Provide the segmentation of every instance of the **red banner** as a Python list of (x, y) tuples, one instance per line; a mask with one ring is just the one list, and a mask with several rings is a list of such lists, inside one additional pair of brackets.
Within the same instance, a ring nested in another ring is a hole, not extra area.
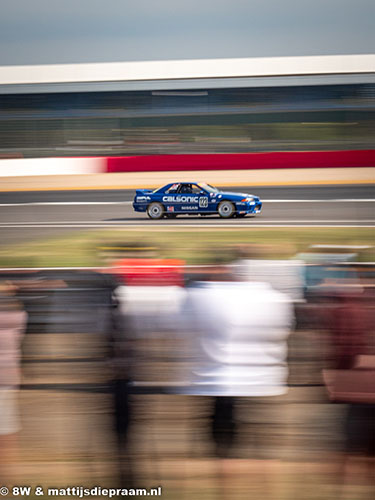
[(143, 172), (176, 171), (221, 170), (273, 169), (290, 168), (342, 168), (371, 167), (375, 166), (375, 150), (350, 150), (346, 151), (330, 151), (296, 152), (247, 153), (231, 154), (195, 154), (140, 156), (118, 157), (107, 157), (107, 173), (124, 172)]

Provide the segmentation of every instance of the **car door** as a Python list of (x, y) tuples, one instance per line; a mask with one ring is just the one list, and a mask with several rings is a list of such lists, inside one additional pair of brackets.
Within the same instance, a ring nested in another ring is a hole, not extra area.
[(159, 201), (164, 205), (166, 213), (169, 214), (179, 213), (181, 208), (178, 200), (179, 194), (178, 194), (181, 187), (181, 183), (174, 183), (167, 188), (162, 194)]
[(212, 204), (210, 198), (210, 193), (209, 193), (200, 186), (197, 184), (193, 184), (192, 186), (193, 194), (198, 197), (198, 209), (199, 213), (208, 213), (212, 211)]
[(199, 213), (199, 203), (198, 205), (199, 198), (196, 193), (193, 193), (192, 186), (190, 183), (181, 183), (181, 184), (178, 190), (178, 193), (175, 198), (176, 200), (176, 209), (179, 213), (183, 213), (190, 214)]

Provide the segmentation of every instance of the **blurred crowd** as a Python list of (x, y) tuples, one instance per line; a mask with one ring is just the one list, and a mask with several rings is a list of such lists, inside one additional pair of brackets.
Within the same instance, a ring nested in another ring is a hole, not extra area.
[[(352, 498), (353, 488), (358, 487), (363, 498), (371, 498), (374, 485), (375, 406), (374, 267), (340, 262), (329, 254), (309, 262), (305, 255), (291, 260), (266, 259), (264, 249), (243, 245), (237, 248), (237, 257), (232, 263), (190, 267), (182, 263), (130, 254), (97, 271), (64, 271), (25, 273), (2, 273), (0, 284), (0, 483), (7, 484), (27, 473), (28, 438), (22, 428), (34, 429), (43, 437), (44, 426), (29, 422), (39, 414), (32, 412), (22, 396), (27, 391), (39, 410), (45, 411), (36, 398), (44, 391), (88, 392), (95, 396), (85, 409), (88, 427), (98, 413), (106, 414), (106, 429), (95, 426), (95, 433), (111, 433), (110, 450), (111, 475), (121, 487), (134, 487), (147, 479), (163, 481), (159, 467), (165, 455), (180, 456), (181, 424), (184, 419), (208, 446), (201, 451), (185, 449), (187, 464), (208, 457), (214, 465), (209, 474), (214, 486), (213, 498), (250, 498), (248, 492), (253, 482), (252, 474), (261, 474), (264, 498), (282, 498), (279, 482), (269, 464), (275, 461), (302, 462), (308, 458), (318, 464), (325, 461), (334, 468), (326, 483), (333, 488), (323, 498)], [(313, 424), (312, 440), (291, 449), (293, 457), (285, 453), (285, 433), (306, 436)], [(257, 443), (257, 428), (250, 416), (259, 415), (258, 425), (268, 422), (265, 430), (267, 447)], [(151, 472), (142, 466), (142, 439), (150, 444)], [(74, 379), (62, 368), (86, 364)], [(169, 424), (158, 429), (156, 438), (152, 430), (162, 413)], [(298, 415), (286, 429), (284, 419), (291, 407)], [(157, 397), (169, 397), (164, 412), (157, 409)], [(64, 428), (67, 436), (78, 420), (73, 415)], [(234, 494), (239, 469), (243, 472), (241, 488)], [(57, 421), (52, 426), (51, 438), (62, 432)], [(333, 422), (322, 433), (319, 426), (323, 420)], [(147, 422), (147, 431), (139, 432), (139, 421)], [(96, 451), (85, 449), (91, 460), (96, 460)], [(317, 453), (312, 457), (303, 447), (310, 447)], [(309, 409), (314, 403), (320, 409), (313, 414)], [(189, 484), (187, 471), (183, 481), (186, 489)], [(42, 369), (51, 362), (50, 372)], [(333, 428), (339, 440), (332, 439)]]

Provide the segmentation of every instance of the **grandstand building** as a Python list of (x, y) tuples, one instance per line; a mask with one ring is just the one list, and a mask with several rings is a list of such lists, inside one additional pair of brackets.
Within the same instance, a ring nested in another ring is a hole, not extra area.
[(326, 56), (207, 60), (26, 66), (0, 66), (0, 158), (58, 156), (120, 156), (152, 154), (220, 153), (278, 151), (368, 149), (373, 147), (375, 136), (375, 55)]

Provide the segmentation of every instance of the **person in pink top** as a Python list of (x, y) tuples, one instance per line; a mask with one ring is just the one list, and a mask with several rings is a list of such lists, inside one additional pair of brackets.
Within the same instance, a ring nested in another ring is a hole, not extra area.
[(26, 326), (27, 316), (21, 305), (15, 296), (15, 288), (8, 282), (0, 282), (0, 483), (6, 479), (9, 481), (9, 472), (4, 469), (14, 461), (17, 447), (17, 434), (20, 430), (20, 423), (18, 403), (18, 393), (21, 375), (20, 363), (21, 353), (21, 342)]

